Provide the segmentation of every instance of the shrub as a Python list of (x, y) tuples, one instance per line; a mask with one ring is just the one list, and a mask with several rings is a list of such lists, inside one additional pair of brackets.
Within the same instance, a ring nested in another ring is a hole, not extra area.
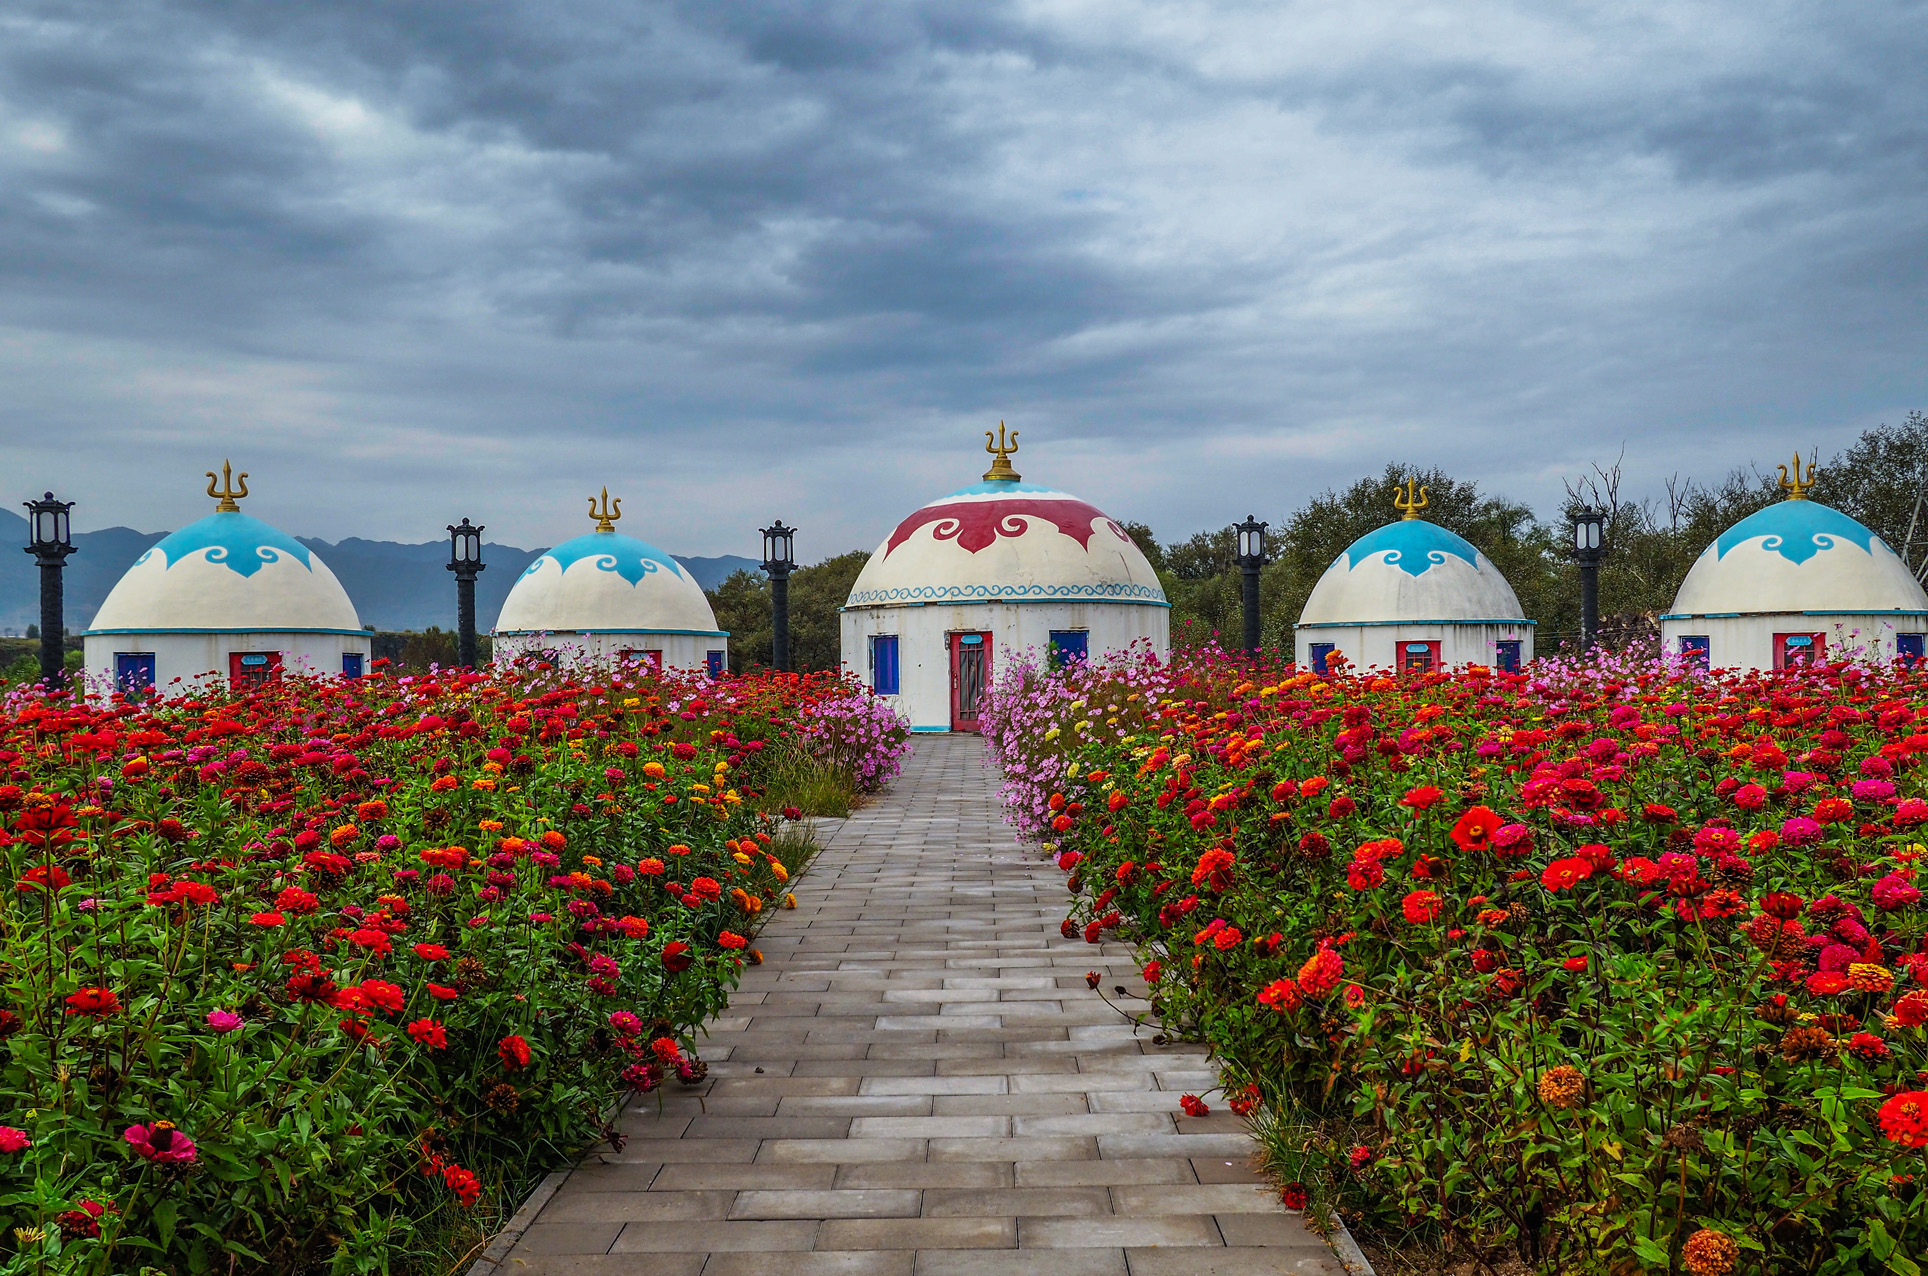
[(1928, 929), (1917, 883), (1928, 813), (1918, 764), (1928, 751), (1919, 672), (1853, 665), (1707, 678), (1661, 662), (1540, 663), (1527, 673), (1248, 678), (1241, 663), (1215, 656), (1177, 665), (1007, 670), (990, 729), (1019, 826), (1039, 828), (1079, 896), (1065, 930), (1135, 941), (1159, 1013), (1215, 1047), (1231, 1094), (1294, 1147), (1273, 1154), (1383, 1235), (1417, 1235), (1491, 1263), (1508, 1253), (1544, 1272), (1912, 1271), (1928, 1243), (1920, 1147), (1928, 1142)]

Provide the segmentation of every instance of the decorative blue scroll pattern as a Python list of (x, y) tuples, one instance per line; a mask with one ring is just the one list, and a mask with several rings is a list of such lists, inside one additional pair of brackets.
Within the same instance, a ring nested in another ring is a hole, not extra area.
[(1079, 584), (995, 584), (919, 586), (866, 590), (851, 594), (844, 605), (848, 607), (899, 603), (1002, 600), (1042, 601), (1112, 600), (1170, 606), (1161, 589), (1132, 582), (1104, 582)]
[(247, 515), (234, 512), (217, 512), (163, 538), (135, 560), (137, 566), (158, 553), (164, 561), (164, 571), (196, 555), (208, 563), (222, 565), (244, 577), (250, 577), (266, 564), (280, 561), (283, 554), (293, 557), (312, 573), (313, 568), (310, 550), (280, 530)]
[(544, 559), (553, 559), (564, 573), (579, 560), (590, 559), (597, 570), (614, 573), (633, 585), (638, 585), (646, 575), (666, 569), (678, 576), (685, 575), (681, 565), (672, 557), (657, 548), (637, 539), (613, 532), (592, 532), (565, 542), (540, 554), (524, 572), (525, 576), (535, 573)]
[(1747, 541), (1760, 538), (1762, 551), (1777, 554), (1793, 564), (1801, 564), (1821, 551), (1836, 548), (1837, 540), (1858, 545), (1870, 554), (1878, 537), (1864, 525), (1832, 508), (1810, 500), (1786, 500), (1756, 512), (1723, 532), (1715, 542), (1717, 560)]
[(1383, 555), (1382, 562), (1418, 577), (1451, 557), (1459, 557), (1478, 571), (1478, 554), (1474, 547), (1456, 534), (1425, 520), (1406, 519), (1388, 524), (1356, 540), (1342, 555), (1348, 560), (1348, 569), (1354, 569), (1366, 558)]

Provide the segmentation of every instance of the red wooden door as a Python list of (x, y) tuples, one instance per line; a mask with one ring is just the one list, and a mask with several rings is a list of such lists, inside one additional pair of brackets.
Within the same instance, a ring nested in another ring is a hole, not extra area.
[(230, 671), (231, 685), (238, 690), (263, 684), (272, 680), (278, 675), (282, 667), (280, 652), (230, 652)]
[(965, 632), (950, 634), (951, 690), (951, 730), (961, 732), (978, 732), (981, 699), (988, 685), (991, 672), (992, 636), (989, 632)]
[(1808, 633), (1794, 634), (1778, 633), (1773, 636), (1774, 642), (1775, 668), (1779, 669), (1824, 663), (1826, 659), (1826, 635), (1821, 633)]

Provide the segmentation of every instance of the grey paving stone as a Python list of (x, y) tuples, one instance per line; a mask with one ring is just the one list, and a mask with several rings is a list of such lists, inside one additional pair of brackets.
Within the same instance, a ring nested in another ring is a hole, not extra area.
[(913, 1217), (921, 1212), (922, 1192), (910, 1189), (837, 1189), (833, 1190), (747, 1190), (737, 1194), (728, 1214), (731, 1219), (817, 1219)]
[(1015, 1248), (1017, 1244), (1017, 1219), (1006, 1218), (905, 1218), (883, 1219), (828, 1219), (822, 1223), (817, 1242), (819, 1249), (900, 1250), (988, 1248)]
[(504, 1268), (532, 1276), (1104, 1276), (1245, 1276), (1283, 1272), (1340, 1276), (1329, 1250), (1257, 1182), (1249, 1136), (1228, 1111), (1197, 1119), (1178, 1116), (1177, 1096), (1193, 1091), (1221, 1109), (1209, 1060), (1197, 1044), (1158, 1045), (1084, 986), (1085, 970), (1142, 991), (1129, 950), (1117, 944), (1086, 945), (1058, 934), (1066, 898), (1060, 873), (1035, 851), (1016, 844), (1002, 822), (976, 739), (920, 736), (904, 776), (890, 791), (846, 820), (812, 822), (825, 849), (796, 887), (801, 907), (775, 913), (758, 939), (767, 963), (747, 972), (729, 1009), (706, 1026), (711, 1085), (635, 1104), (620, 1119), (629, 1145), (589, 1156), (550, 1202)]

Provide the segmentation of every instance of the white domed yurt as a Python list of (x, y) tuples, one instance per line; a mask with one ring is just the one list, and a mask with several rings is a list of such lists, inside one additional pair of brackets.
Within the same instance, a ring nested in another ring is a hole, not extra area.
[(1001, 422), (996, 446), (986, 445), (996, 460), (981, 482), (934, 501), (904, 519), (872, 556), (856, 581), (841, 614), (842, 663), (905, 713), (916, 731), (977, 731), (980, 698), (1007, 653), (1054, 650), (1056, 659), (1089, 658), (1144, 642), (1161, 657), (1169, 651), (1169, 605), (1149, 561), (1119, 525), (1099, 510), (1062, 491), (1024, 483), (1007, 458), (1016, 451), (1016, 431), (1006, 446)]
[(1928, 626), (1928, 596), (1905, 564), (1875, 533), (1847, 515), (1807, 498), (1814, 471), (1801, 478), (1802, 463), (1797, 453), (1792, 476), (1781, 466), (1781, 483), (1789, 498), (1750, 515), (1725, 531), (1698, 558), (1678, 590), (1671, 611), (1661, 617), (1663, 648), (1703, 667), (1763, 670), (1841, 658), (1919, 660)]
[(248, 496), (245, 472), (236, 477), (224, 462), (219, 492), (209, 471), (208, 495), (219, 500), (214, 513), (163, 538), (137, 559), (106, 598), (84, 637), (84, 658), (91, 682), (132, 692), (154, 686), (164, 693), (179, 679), (184, 685), (219, 676), (240, 688), (272, 680), (281, 670), (354, 676), (364, 673), (372, 645), (345, 590), (321, 559), (306, 546), (268, 524), (240, 512), (237, 501)]
[(621, 517), (620, 498), (612, 504), (604, 488), (599, 511), (596, 498), (589, 499), (589, 516), (597, 522), (594, 531), (546, 550), (531, 563), (506, 597), (493, 630), (495, 657), (499, 662), (534, 657), (566, 663), (584, 659), (619, 659), (646, 663), (656, 668), (704, 668), (719, 676), (727, 667), (727, 634), (720, 630), (703, 590), (676, 559), (644, 541), (615, 532), (614, 523)]
[(1421, 672), (1470, 662), (1512, 671), (1533, 658), (1534, 623), (1525, 618), (1512, 588), (1489, 559), (1456, 534), (1418, 516), (1427, 503), (1426, 490), (1408, 483), (1403, 499), (1395, 488), (1394, 505), (1404, 516), (1359, 538), (1335, 559), (1312, 590), (1295, 629), (1296, 660), (1301, 665), (1323, 673), (1332, 655), (1339, 654), (1354, 668), (1388, 668), (1403, 672)]

